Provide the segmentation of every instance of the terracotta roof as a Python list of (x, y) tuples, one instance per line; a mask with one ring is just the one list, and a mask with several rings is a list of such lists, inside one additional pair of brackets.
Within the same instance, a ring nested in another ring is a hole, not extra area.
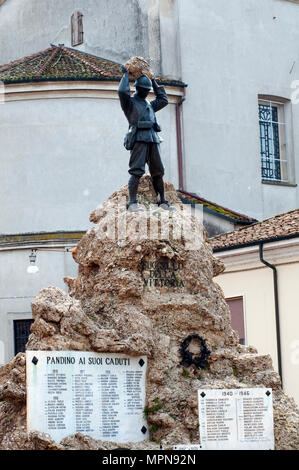
[[(67, 47), (63, 45), (50, 45), (52, 46), (44, 50), (0, 66), (0, 80), (6, 83), (25, 82), (49, 80), (92, 80), (96, 81), (111, 80), (119, 81), (122, 77), (121, 64), (75, 49)], [(157, 81), (165, 84), (182, 87), (186, 86), (183, 82), (161, 78), (157, 78)]]
[(244, 245), (253, 244), (262, 241), (277, 240), (285, 238), (289, 238), (297, 236), (299, 237), (299, 209), (297, 209), (286, 213), (280, 214), (260, 222), (255, 223), (247, 227), (243, 227), (227, 233), (214, 237), (209, 240), (213, 247), (214, 251), (219, 251)]
[(186, 203), (197, 204), (201, 204), (206, 208), (218, 213), (220, 215), (232, 219), (236, 222), (242, 224), (251, 224), (257, 221), (257, 220), (249, 217), (243, 214), (236, 212), (225, 207), (205, 199), (195, 194), (189, 193), (183, 190), (177, 190), (178, 194), (181, 200)]

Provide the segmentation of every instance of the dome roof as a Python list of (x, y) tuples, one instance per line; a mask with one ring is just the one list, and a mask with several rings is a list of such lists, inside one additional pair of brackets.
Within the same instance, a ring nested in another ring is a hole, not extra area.
[[(73, 80), (118, 81), (122, 78), (121, 64), (111, 60), (106, 59), (75, 49), (67, 47), (63, 45), (50, 45), (52, 46), (44, 50), (0, 66), (0, 80), (7, 84), (19, 82), (27, 82), (48, 80)], [(159, 78), (158, 81), (166, 85), (169, 85), (182, 87), (186, 86), (183, 82)]]

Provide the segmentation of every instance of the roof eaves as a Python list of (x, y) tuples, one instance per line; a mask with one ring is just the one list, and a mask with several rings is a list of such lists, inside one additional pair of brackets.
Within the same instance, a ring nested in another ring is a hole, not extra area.
[(197, 205), (203, 206), (203, 211), (210, 214), (221, 218), (225, 220), (234, 223), (245, 224), (247, 225), (252, 223), (247, 220), (243, 219), (239, 219), (231, 216), (226, 213), (223, 213), (213, 207), (209, 207), (209, 205), (204, 202), (200, 201), (199, 200), (195, 202), (189, 199), (179, 196), (179, 199), (185, 204), (194, 206)]
[(295, 209), (284, 213), (278, 214), (262, 221), (258, 221), (254, 223), (250, 227), (241, 227), (235, 230), (230, 231), (216, 236), (211, 238), (210, 241), (213, 245), (213, 241), (221, 243), (222, 240), (223, 245), (219, 247), (214, 248), (214, 251), (223, 251), (247, 246), (251, 246), (259, 243), (266, 242), (281, 240), (295, 237), (299, 236), (299, 229), (295, 232), (287, 234), (274, 236), (266, 236), (259, 238), (254, 238), (250, 241), (246, 242), (226, 244), (230, 242), (226, 239), (231, 235), (235, 235), (235, 239), (242, 237), (247, 230), (255, 230), (255, 228), (266, 226), (264, 227), (269, 230), (269, 222), (277, 222), (281, 225), (282, 221), (278, 219), (284, 219), (290, 215), (299, 213), (299, 209)]
[(37, 77), (18, 79), (2, 80), (3, 83), (9, 85), (9, 84), (22, 83), (40, 82), (57, 81), (93, 81), (97, 82), (110, 81), (119, 81), (119, 77), (106, 77), (98, 78), (98, 79), (94, 77), (76, 77), (72, 76), (68, 77), (54, 77), (48, 76), (50, 77), (45, 77), (37, 78)]
[[(49, 76), (47, 77), (37, 77), (9, 79), (5, 79), (1, 80), (4, 84), (27, 83), (33, 82), (54, 81), (93, 81), (97, 82), (102, 81), (112, 81), (119, 82), (121, 79), (121, 77), (113, 76), (102, 76), (98, 78), (94, 77), (77, 76), (57, 77), (53, 77)], [(166, 81), (157, 80), (157, 83), (165, 86), (169, 86), (181, 88), (187, 87), (189, 85), (185, 84), (176, 82)], [(134, 82), (134, 79), (130, 79), (130, 82)]]
[[(46, 49), (0, 66), (0, 72), (8, 72), (12, 71), (19, 66), (25, 65), (34, 59), (51, 54), (46, 59), (37, 72), (27, 71), (26, 77), (26, 71), (22, 70), (19, 74), (15, 73), (15, 77), (4, 76), (1, 81), (5, 84), (16, 83), (24, 83), (53, 80), (57, 81), (74, 80), (82, 81), (82, 80), (105, 81), (120, 81), (122, 76), (121, 71), (121, 64), (113, 60), (107, 59), (76, 49), (64, 46), (63, 44), (57, 45), (51, 44), (51, 47)], [(99, 77), (86, 73), (78, 74), (78, 72), (72, 74), (70, 70), (65, 72), (70, 72), (70, 76), (58, 76), (52, 77), (51, 75), (45, 76), (45, 71), (50, 68), (51, 64), (59, 51), (64, 52), (74, 60), (91, 69), (99, 75)], [(157, 78), (157, 82), (164, 85), (178, 87), (182, 88), (188, 86), (184, 83), (176, 80)], [(109, 68), (109, 64), (114, 67), (114, 71), (105, 71), (105, 66)], [(103, 64), (96, 63), (95, 60), (105, 61)], [(119, 75), (115, 69), (115, 65), (119, 66)]]
[[(71, 51), (78, 52), (79, 54), (83, 54), (87, 56), (88, 57), (92, 57), (96, 59), (101, 59), (119, 66), (121, 68), (122, 64), (116, 61), (110, 60), (112, 59), (107, 59), (100, 56), (97, 56), (93, 54), (83, 51), (75, 49), (70, 47), (64, 46), (64, 49), (67, 49)], [(186, 87), (189, 85), (184, 82), (179, 80), (169, 79), (165, 79), (157, 77), (157, 82), (165, 84), (169, 86), (173, 86)], [(135, 79), (130, 79), (131, 83), (135, 81)], [(120, 75), (119, 80), (121, 77)]]
[[(183, 190), (178, 190), (176, 191), (194, 200), (194, 204), (201, 204), (205, 207), (209, 209), (222, 216), (231, 218), (236, 222), (247, 224), (252, 224), (257, 222), (257, 220), (236, 212), (225, 207), (205, 199), (193, 193), (188, 192)], [(181, 198), (184, 196), (178, 196)]]
[(77, 230), (79, 231), (67, 231), (45, 232), (33, 232), (14, 234), (0, 234), (0, 247), (12, 246), (21, 244), (30, 243), (28, 244), (42, 242), (46, 243), (59, 241), (61, 242), (65, 241), (78, 240), (82, 238), (86, 231)]
[(212, 208), (212, 209), (203, 205), (203, 208), (204, 212), (208, 213), (215, 216), (219, 217), (229, 222), (236, 224), (244, 225), (249, 226), (247, 225), (252, 225), (253, 222), (251, 222), (246, 219), (239, 219), (226, 214), (220, 212), (215, 209)]
[[(299, 211), (299, 209), (295, 209), (285, 213), (281, 213), (263, 220), (259, 221), (255, 221), (252, 225), (252, 227), (259, 225), (259, 226), (264, 225), (270, 221), (273, 220), (283, 217), (284, 217), (293, 213), (298, 213)], [(243, 227), (236, 230), (233, 230), (224, 234), (216, 236), (219, 237), (219, 238), (224, 235), (228, 235), (234, 233), (238, 233), (242, 231), (243, 230), (248, 230), (248, 227)]]
[[(266, 243), (269, 243), (281, 241), (295, 238), (299, 238), (299, 230), (297, 233), (281, 236), (269, 238), (257, 239), (250, 242), (231, 245), (220, 247), (213, 248), (214, 253), (218, 252), (222, 252), (226, 251), (254, 246)], [(213, 238), (217, 237), (213, 237), (208, 240), (208, 242), (212, 244)]]

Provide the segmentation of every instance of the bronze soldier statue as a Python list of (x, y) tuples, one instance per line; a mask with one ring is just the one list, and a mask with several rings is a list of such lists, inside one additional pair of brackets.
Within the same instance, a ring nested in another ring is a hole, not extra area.
[[(125, 147), (130, 150), (129, 171), (130, 176), (128, 185), (129, 193), (129, 202), (126, 208), (131, 212), (140, 211), (144, 209), (137, 204), (137, 193), (139, 181), (141, 177), (145, 172), (145, 165), (147, 162), (150, 172), (153, 186), (156, 193), (160, 197), (157, 203), (163, 210), (174, 210), (174, 207), (170, 206), (164, 195), (164, 184), (163, 180), (164, 168), (161, 160), (160, 147), (161, 140), (157, 133), (161, 130), (156, 120), (155, 113), (168, 105), (168, 99), (164, 87), (158, 85), (155, 79), (151, 80), (145, 75), (138, 78), (134, 84), (136, 91), (131, 98), (130, 91), (128, 72), (124, 65), (122, 67), (123, 75), (118, 89), (118, 93), (122, 109), (129, 123), (129, 135), (131, 138), (131, 143)], [(155, 99), (150, 102), (146, 99), (152, 87), (155, 94)]]

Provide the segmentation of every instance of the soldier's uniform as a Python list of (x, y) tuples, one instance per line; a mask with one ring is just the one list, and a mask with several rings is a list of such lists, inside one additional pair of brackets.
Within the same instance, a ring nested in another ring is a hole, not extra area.
[[(151, 176), (154, 188), (157, 194), (160, 194), (160, 203), (167, 202), (164, 198), (164, 186), (163, 182), (164, 168), (161, 160), (160, 147), (161, 140), (156, 131), (157, 125), (155, 113), (167, 106), (168, 102), (167, 95), (163, 86), (158, 86), (154, 79), (152, 83), (154, 92), (156, 98), (150, 102), (146, 99), (139, 96), (137, 91), (131, 98), (128, 74), (126, 71), (123, 76), (118, 89), (121, 106), (128, 121), (130, 126), (137, 125), (135, 144), (130, 152), (129, 173), (134, 177), (129, 180), (129, 192), (134, 185), (138, 187), (139, 178), (145, 173), (145, 165), (147, 162)], [(142, 77), (135, 82), (135, 86), (142, 82), (142, 78), (146, 78), (150, 84), (148, 77)], [(136, 203), (136, 197), (135, 200), (128, 202), (131, 204)], [(144, 88), (151, 89), (149, 85), (144, 85)]]

